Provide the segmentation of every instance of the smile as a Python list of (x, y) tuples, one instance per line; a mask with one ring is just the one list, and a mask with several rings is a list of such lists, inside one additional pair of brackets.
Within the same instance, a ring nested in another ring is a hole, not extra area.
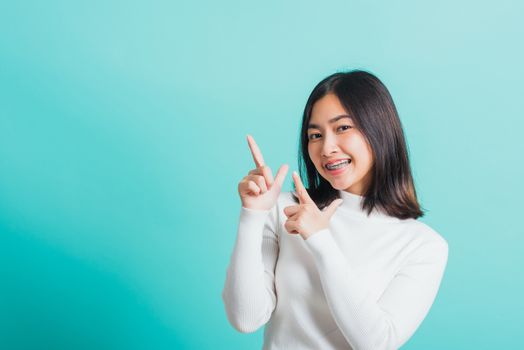
[(351, 159), (346, 159), (346, 160), (332, 164), (326, 165), (325, 168), (331, 175), (336, 175), (340, 174), (346, 170), (351, 162)]
[(349, 165), (350, 162), (351, 164), (351, 159), (347, 159), (343, 160), (325, 165), (325, 168), (328, 170), (334, 170), (342, 168), (345, 166)]

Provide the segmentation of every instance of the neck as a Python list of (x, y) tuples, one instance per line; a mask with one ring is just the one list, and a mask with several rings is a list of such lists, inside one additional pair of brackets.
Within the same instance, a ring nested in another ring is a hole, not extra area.
[(339, 190), (339, 194), (341, 199), (343, 199), (343, 203), (338, 207), (355, 216), (366, 219), (380, 220), (393, 221), (401, 221), (398, 218), (390, 216), (383, 211), (375, 207), (372, 211), (368, 216), (366, 211), (362, 209), (362, 204), (365, 198), (365, 197), (360, 195), (354, 194), (350, 192)]

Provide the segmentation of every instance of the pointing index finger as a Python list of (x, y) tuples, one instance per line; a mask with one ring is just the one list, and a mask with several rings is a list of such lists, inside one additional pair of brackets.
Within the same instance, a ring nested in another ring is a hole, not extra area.
[(254, 160), (257, 167), (257, 168), (265, 165), (265, 163), (261, 152), (253, 137), (251, 135), (247, 135), (247, 140)]
[(293, 177), (298, 196), (301, 203), (309, 203), (313, 202), (313, 201), (309, 195), (302, 182), (297, 172), (293, 170)]

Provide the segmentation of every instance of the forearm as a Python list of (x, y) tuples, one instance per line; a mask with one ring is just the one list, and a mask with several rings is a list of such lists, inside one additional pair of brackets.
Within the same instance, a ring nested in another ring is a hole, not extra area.
[(390, 317), (371, 296), (366, 287), (358, 278), (327, 229), (316, 233), (306, 240), (308, 247), (314, 257), (328, 305), (333, 316), (342, 333), (355, 350), (376, 350), (397, 349), (397, 338), (394, 326)]
[[(227, 271), (225, 284), (222, 295), (229, 321), (238, 330), (242, 332), (253, 332), (268, 321), (275, 304), (275, 295), (270, 289), (272, 281), (265, 271), (262, 251), (263, 241), (269, 239), (264, 237), (264, 224), (270, 211), (258, 211), (241, 208), (237, 237)], [(271, 245), (265, 244), (265, 253), (270, 255), (274, 253)]]

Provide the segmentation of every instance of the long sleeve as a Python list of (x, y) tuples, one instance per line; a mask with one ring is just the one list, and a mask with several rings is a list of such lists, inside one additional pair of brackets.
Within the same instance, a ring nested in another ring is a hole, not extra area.
[(398, 349), (412, 336), (427, 314), (437, 294), (448, 258), (448, 243), (443, 239), (436, 239), (420, 244), (394, 277), (378, 301), (374, 300), (364, 284), (358, 278), (334, 239), (329, 229), (325, 229), (309, 237), (305, 242), (314, 258), (329, 308), (339, 328), (350, 345), (356, 350), (381, 350)]
[(279, 252), (278, 239), (275, 232), (276, 222), (276, 205), (270, 210), (254, 210), (241, 207), (239, 223), (236, 240), (227, 270), (225, 284), (222, 294), (228, 320), (238, 331), (246, 333), (255, 331), (268, 321), (276, 305), (276, 296), (274, 284), (274, 271)]

